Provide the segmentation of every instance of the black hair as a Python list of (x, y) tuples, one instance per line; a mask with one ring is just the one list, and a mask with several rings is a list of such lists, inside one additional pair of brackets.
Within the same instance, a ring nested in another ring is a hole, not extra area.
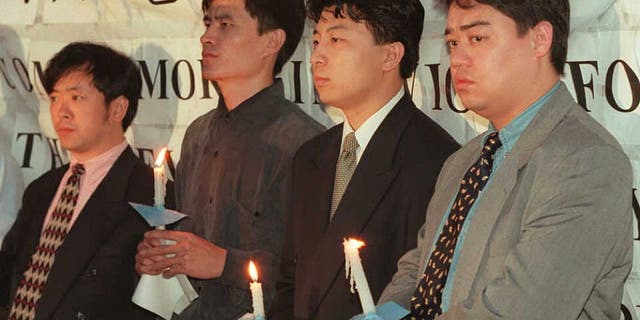
[[(251, 17), (257, 20), (258, 24), (258, 34), (261, 35), (272, 30), (281, 29), (286, 33), (286, 38), (284, 43), (277, 56), (273, 71), (274, 76), (280, 73), (285, 63), (290, 59), (298, 45), (302, 36), (304, 29), (305, 14), (304, 7), (304, 0), (245, 0), (245, 8)], [(202, 12), (207, 12), (211, 4), (214, 0), (202, 0)]]
[(106, 104), (123, 95), (129, 102), (127, 112), (122, 121), (123, 130), (127, 129), (136, 115), (139, 97), (141, 93), (142, 81), (139, 68), (130, 58), (106, 46), (88, 42), (74, 42), (69, 44), (56, 54), (48, 63), (44, 73), (43, 84), (48, 95), (52, 92), (57, 82), (63, 77), (73, 71), (81, 71), (92, 77), (92, 85), (104, 95)]
[(563, 74), (564, 66), (567, 58), (568, 44), (568, 40), (570, 29), (570, 5), (568, 0), (439, 0), (441, 5), (446, 5), (447, 11), (451, 4), (455, 2), (459, 7), (464, 9), (473, 7), (475, 3), (484, 4), (492, 7), (515, 21), (519, 35), (523, 36), (532, 28), (542, 21), (548, 21), (553, 27), (553, 37), (551, 49), (551, 61), (555, 69), (558, 74)]
[(385, 44), (395, 42), (399, 42), (403, 44), (405, 52), (400, 64), (400, 75), (405, 79), (410, 77), (417, 67), (419, 56), (419, 44), (423, 29), (424, 9), (419, 0), (310, 0), (307, 4), (307, 15), (317, 23), (320, 19), (323, 11), (332, 8), (335, 17), (347, 17), (356, 22), (364, 22), (372, 33), (377, 44)]

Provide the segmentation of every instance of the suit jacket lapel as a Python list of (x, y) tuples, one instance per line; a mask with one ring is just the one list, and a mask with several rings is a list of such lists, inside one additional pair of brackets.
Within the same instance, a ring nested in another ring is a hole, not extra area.
[(320, 227), (324, 230), (327, 226), (329, 222), (329, 216), (332, 196), (332, 192), (335, 176), (337, 161), (340, 151), (343, 124), (336, 126), (333, 133), (329, 138), (326, 145), (322, 146), (314, 160), (317, 176), (315, 176), (316, 180), (308, 179), (318, 186), (317, 190), (320, 191), (313, 194), (315, 198), (309, 202), (315, 204), (318, 214), (314, 215), (313, 219), (318, 219), (316, 226)]
[[(322, 263), (313, 265), (310, 269), (311, 282), (315, 283), (314, 287), (319, 288), (319, 294), (315, 296), (317, 301), (311, 301), (310, 306), (317, 307), (336, 279), (341, 271), (344, 272), (344, 258), (342, 244), (344, 238), (352, 236), (358, 236), (365, 228), (375, 209), (398, 173), (393, 162), (396, 147), (406, 126), (412, 118), (413, 105), (409, 97), (405, 95), (392, 110), (383, 121), (372, 137), (360, 160), (352, 178), (337, 209), (333, 220), (328, 226), (318, 245), (313, 259)], [(328, 190), (332, 193), (333, 180)], [(332, 162), (337, 162), (337, 153)], [(335, 177), (335, 172), (329, 176)], [(365, 243), (368, 239), (362, 239)], [(339, 142), (336, 149), (340, 146)]]
[(502, 213), (505, 202), (516, 184), (517, 170), (517, 156), (512, 153), (506, 156), (499, 169), (492, 178), (491, 182), (483, 192), (482, 198), (479, 202), (465, 238), (465, 244), (459, 257), (458, 267), (456, 270), (455, 282), (452, 291), (452, 297), (462, 297), (468, 294), (485, 251), (478, 248), (486, 248), (494, 226), (497, 219)]
[(81, 276), (95, 253), (109, 236), (118, 223), (128, 212), (127, 204), (123, 202), (125, 198), (127, 181), (136, 163), (136, 157), (128, 147), (120, 156), (87, 202), (58, 251), (39, 304), (38, 319), (48, 319), (77, 277)]
[(457, 194), (461, 181), (466, 171), (477, 159), (481, 152), (480, 137), (470, 141), (467, 146), (459, 151), (449, 158), (450, 163), (445, 163), (437, 181), (436, 190), (429, 202), (428, 209), (423, 227), (425, 236), (423, 240), (420, 264), (420, 273), (416, 279), (416, 287), (421, 279), (422, 274), (426, 269), (426, 265), (430, 256), (436, 236), (440, 235), (441, 229), (441, 223), (445, 216), (449, 215), (448, 208), (454, 195)]
[(300, 247), (303, 250), (299, 254), (312, 260), (316, 247), (326, 231), (329, 221), (329, 215), (332, 196), (332, 189), (335, 175), (336, 161), (339, 152), (342, 129), (342, 124), (331, 129), (332, 131), (325, 144), (312, 151), (314, 153), (312, 170), (304, 173), (306, 181), (313, 185), (313, 190), (306, 190), (304, 197), (308, 197), (307, 206), (302, 210), (311, 210), (311, 214), (307, 214), (303, 217), (305, 229), (299, 231), (302, 235)]
[(305, 274), (299, 278), (301, 283), (296, 285), (296, 300), (296, 309), (300, 308), (306, 312), (313, 312), (307, 309), (315, 308), (320, 298), (316, 288), (312, 288), (316, 280), (316, 255), (317, 248), (326, 231), (328, 225), (333, 186), (337, 159), (339, 154), (343, 127), (339, 124), (327, 132), (328, 138), (321, 140), (317, 147), (310, 150), (313, 164), (310, 171), (305, 173), (306, 185), (313, 184), (312, 190), (305, 190), (304, 197), (308, 197), (308, 205), (302, 208), (310, 213), (298, 218), (304, 220), (299, 226), (304, 226), (304, 230), (296, 230), (300, 234), (299, 261), (305, 261), (308, 270), (301, 265), (299, 271)]
[[(454, 299), (465, 299), (468, 294), (483, 257), (485, 250), (478, 250), (478, 248), (486, 248), (497, 219), (503, 213), (504, 205), (517, 183), (518, 171), (527, 164), (534, 150), (541, 145), (555, 127), (574, 105), (573, 100), (563, 84), (539, 112), (522, 135), (510, 153), (507, 153), (500, 167), (485, 190), (477, 208), (464, 242), (472, 245), (464, 245), (460, 256), (456, 273), (456, 281), (452, 291)], [(477, 156), (481, 153), (478, 149)]]

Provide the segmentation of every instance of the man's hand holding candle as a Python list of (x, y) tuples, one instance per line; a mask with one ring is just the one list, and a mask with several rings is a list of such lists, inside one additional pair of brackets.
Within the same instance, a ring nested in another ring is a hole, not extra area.
[[(144, 239), (138, 246), (138, 252), (136, 256), (136, 271), (141, 274), (147, 274), (156, 275), (161, 273), (166, 279), (179, 274), (184, 274), (190, 277), (200, 279), (211, 279), (220, 277), (222, 273), (226, 260), (227, 251), (191, 233), (179, 231), (153, 230), (146, 233)], [(175, 241), (175, 244), (165, 245), (163, 240)]]

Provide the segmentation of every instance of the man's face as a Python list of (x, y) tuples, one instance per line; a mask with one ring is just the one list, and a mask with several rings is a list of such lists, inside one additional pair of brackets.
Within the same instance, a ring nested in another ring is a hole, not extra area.
[(123, 135), (118, 129), (121, 123), (112, 117), (112, 109), (106, 105), (104, 95), (93, 86), (91, 76), (82, 71), (71, 71), (57, 81), (50, 95), (50, 112), (53, 124), (62, 146), (71, 152), (80, 160), (89, 159), (109, 149), (113, 137), (118, 134)]
[(200, 39), (202, 46), (202, 70), (203, 78), (214, 81), (223, 81), (227, 80), (249, 78), (257, 74), (262, 66), (263, 60), (263, 47), (266, 40), (266, 34), (258, 36), (258, 23), (256, 19), (252, 18), (246, 10), (244, 0), (213, 0), (204, 17), (204, 22), (206, 29)]
[(528, 89), (536, 75), (536, 62), (534, 54), (535, 43), (531, 31), (521, 37), (513, 20), (490, 6), (476, 3), (472, 8), (462, 9), (454, 2), (449, 9), (445, 38), (450, 51), (451, 73), (455, 89), (465, 106), (493, 122), (514, 110), (521, 110), (535, 101), (529, 101)]
[(385, 58), (385, 49), (383, 45), (377, 45), (371, 32), (363, 22), (356, 23), (348, 17), (335, 19), (332, 7), (322, 13), (313, 33), (313, 49), (311, 57), (314, 84), (321, 100), (325, 104), (343, 109), (354, 109), (361, 105), (366, 105), (368, 100), (375, 96), (376, 84), (380, 83), (383, 76), (382, 66)]

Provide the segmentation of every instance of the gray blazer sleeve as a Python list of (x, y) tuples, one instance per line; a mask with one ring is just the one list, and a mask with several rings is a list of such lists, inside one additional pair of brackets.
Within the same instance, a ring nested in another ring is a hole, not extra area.
[(420, 261), (422, 248), (424, 240), (424, 224), (418, 233), (418, 247), (411, 250), (404, 254), (398, 262), (398, 270), (383, 292), (378, 303), (381, 304), (391, 301), (395, 302), (407, 309), (410, 309), (410, 300), (416, 288), (418, 274), (420, 271)]

